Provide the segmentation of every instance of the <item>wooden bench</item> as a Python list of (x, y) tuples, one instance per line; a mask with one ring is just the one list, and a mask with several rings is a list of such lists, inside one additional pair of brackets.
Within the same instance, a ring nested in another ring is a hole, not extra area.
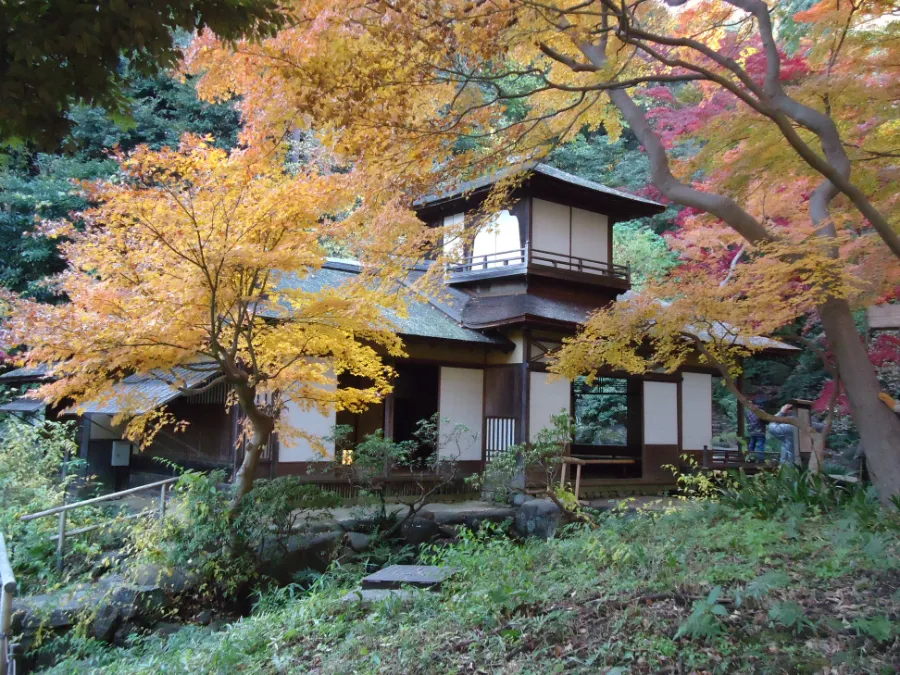
[(568, 475), (568, 466), (571, 464), (576, 466), (576, 475), (574, 489), (574, 493), (576, 500), (580, 498), (582, 467), (586, 465), (632, 465), (636, 464), (637, 460), (633, 458), (626, 458), (612, 457), (584, 458), (576, 456), (566, 455), (560, 458), (561, 466), (560, 488), (564, 490)]

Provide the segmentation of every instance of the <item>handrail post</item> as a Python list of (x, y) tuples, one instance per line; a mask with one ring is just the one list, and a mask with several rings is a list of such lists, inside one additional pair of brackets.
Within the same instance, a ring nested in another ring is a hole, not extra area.
[(704, 468), (709, 468), (710, 464), (709, 459), (709, 449), (708, 445), (704, 445), (703, 447), (702, 464)]
[(166, 493), (167, 485), (163, 484), (160, 488), (160, 496), (159, 519), (161, 523), (165, 517), (166, 505)]
[(5, 541), (2, 533), (0, 533), (0, 675), (6, 675), (9, 671), (10, 662), (9, 658), (12, 611), (12, 603), (17, 591), (17, 586), (7, 553)]
[(68, 510), (59, 512), (58, 521), (58, 530), (57, 553), (57, 569), (60, 573), (63, 568), (64, 545), (66, 533), (66, 523)]

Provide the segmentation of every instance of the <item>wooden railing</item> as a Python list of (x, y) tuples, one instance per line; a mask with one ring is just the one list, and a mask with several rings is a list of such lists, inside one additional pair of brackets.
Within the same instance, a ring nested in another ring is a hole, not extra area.
[(0, 532), (0, 675), (15, 675), (15, 664), (13, 654), (14, 645), (10, 644), (10, 637), (12, 613), (12, 603), (17, 591), (17, 585), (8, 556), (4, 537)]
[(527, 244), (523, 248), (481, 255), (469, 255), (460, 263), (447, 265), (447, 270), (452, 275), (467, 274), (514, 267), (526, 267), (530, 265), (537, 265), (561, 270), (609, 277), (628, 282), (630, 278), (630, 270), (628, 266), (532, 248)]
[[(166, 493), (169, 486), (178, 481), (178, 476), (141, 486), (81, 501), (63, 505), (20, 517), (21, 522), (26, 522), (40, 518), (58, 515), (58, 533), (49, 538), (57, 540), (57, 567), (62, 570), (65, 541), (66, 537), (84, 533), (104, 527), (114, 523), (119, 519), (67, 531), (67, 515), (69, 511), (86, 506), (118, 499), (124, 496), (158, 488), (160, 492), (160, 502), (158, 508), (158, 515), (161, 521), (165, 516), (166, 506)], [(124, 516), (124, 519), (131, 519), (149, 515), (152, 510), (145, 510), (140, 512)]]
[(702, 468), (738, 468), (748, 466), (756, 466), (777, 465), (780, 458), (780, 452), (774, 451), (763, 451), (763, 464), (755, 462), (756, 455), (740, 448), (734, 448), (710, 447), (705, 445), (702, 452)]
[(618, 265), (608, 262), (594, 260), (571, 255), (560, 254), (536, 249), (532, 249), (530, 255), (530, 261), (535, 264), (552, 267), (563, 270), (606, 276), (626, 281), (630, 280), (630, 271), (628, 266)]
[(484, 270), (508, 267), (522, 266), (527, 263), (527, 247), (514, 250), (474, 256), (467, 256), (462, 263), (447, 265), (448, 272), (454, 274), (483, 271)]

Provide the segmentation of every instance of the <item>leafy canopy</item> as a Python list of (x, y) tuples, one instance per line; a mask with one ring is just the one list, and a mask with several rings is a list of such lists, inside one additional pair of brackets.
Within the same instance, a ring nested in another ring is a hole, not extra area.
[(116, 2), (86, 3), (75, 0), (27, 0), (0, 4), (0, 32), (4, 37), (0, 50), (0, 142), (31, 141), (43, 149), (54, 149), (72, 127), (68, 114), (73, 104), (84, 103), (120, 112), (127, 111), (120, 60), (124, 57), (136, 72), (147, 75), (176, 65), (181, 55), (175, 40), (176, 31), (194, 32), (208, 27), (225, 40), (266, 35), (284, 22), (277, 3), (272, 0), (152, 0), (139, 3)]
[[(301, 409), (359, 409), (388, 392), (392, 370), (381, 362), (381, 354), (400, 355), (403, 349), (385, 314), (385, 307), (403, 311), (396, 281), (409, 262), (405, 252), (421, 246), (420, 224), (389, 201), (358, 203), (360, 177), (354, 173), (327, 173), (310, 166), (296, 174), (212, 147), (207, 141), (187, 135), (180, 150), (141, 148), (121, 160), (122, 179), (85, 186), (87, 197), (98, 205), (82, 214), (80, 229), (68, 221), (47, 226), (51, 234), (68, 238), (61, 247), (68, 266), (55, 283), (71, 302), (54, 306), (14, 297), (8, 325), (10, 344), (29, 344), (28, 362), (53, 364), (57, 381), (44, 386), (38, 394), (53, 400), (72, 399), (76, 408), (87, 400), (117, 402), (123, 419), (140, 411), (141, 401), (120, 394), (111, 386), (132, 374), (169, 378), (184, 387), (185, 371), (199, 371), (228, 384), (247, 416), (259, 415), (264, 399), (283, 439), (304, 433), (276, 415), (282, 404), (292, 402)], [(325, 240), (338, 241), (362, 261), (365, 270), (339, 286), (304, 289), (302, 282), (326, 261)], [(134, 438), (170, 420), (156, 413), (134, 417), (129, 432)], [(369, 386), (336, 389), (336, 377), (344, 371), (359, 376)]]

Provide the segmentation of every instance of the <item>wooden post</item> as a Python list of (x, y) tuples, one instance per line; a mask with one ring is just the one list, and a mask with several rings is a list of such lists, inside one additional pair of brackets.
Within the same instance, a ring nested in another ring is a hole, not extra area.
[(166, 495), (167, 485), (163, 484), (160, 488), (160, 495), (159, 518), (161, 523), (165, 517), (166, 505)]
[(68, 511), (64, 510), (58, 514), (58, 530), (57, 553), (57, 569), (60, 573), (63, 568), (63, 559), (66, 530), (66, 521)]
[(708, 444), (703, 446), (702, 465), (705, 468), (709, 468), (710, 464), (710, 456), (709, 458), (710, 452)]
[(574, 491), (576, 502), (579, 498), (580, 492), (581, 477), (582, 469), (582, 464), (578, 463), (576, 466), (576, 479)]
[(4, 537), (0, 532), (0, 675), (5, 675), (9, 670), (9, 660), (8, 660), (13, 598), (16, 594), (17, 586), (11, 566), (8, 559)]
[(567, 478), (568, 464), (564, 459), (561, 463), (560, 486), (560, 490), (564, 490)]

